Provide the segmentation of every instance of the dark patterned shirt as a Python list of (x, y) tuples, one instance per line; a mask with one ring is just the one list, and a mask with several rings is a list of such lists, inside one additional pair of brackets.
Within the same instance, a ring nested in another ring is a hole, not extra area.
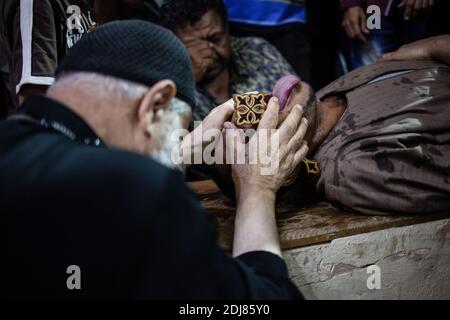
[[(266, 92), (271, 92), (277, 80), (283, 76), (290, 74), (295, 74), (294, 70), (274, 46), (263, 39), (259, 38), (237, 38), (231, 37), (231, 57), (230, 64), (231, 82), (230, 84), (232, 93), (244, 93), (253, 91)], [(201, 120), (215, 107), (220, 104), (212, 96), (200, 88), (197, 88), (196, 99), (196, 106), (194, 109), (194, 120), (197, 121)]]

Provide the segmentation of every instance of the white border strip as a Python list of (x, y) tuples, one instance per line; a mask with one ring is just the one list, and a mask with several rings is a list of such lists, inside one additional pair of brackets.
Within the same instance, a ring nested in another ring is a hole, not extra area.
[(20, 91), (22, 86), (26, 84), (45, 85), (49, 86), (53, 84), (55, 78), (51, 77), (46, 77), (32, 76), (32, 43), (33, 21), (33, 0), (20, 0), (20, 23), (22, 47), (22, 74), (21, 79), (19, 83), (16, 87), (16, 93), (18, 94)]

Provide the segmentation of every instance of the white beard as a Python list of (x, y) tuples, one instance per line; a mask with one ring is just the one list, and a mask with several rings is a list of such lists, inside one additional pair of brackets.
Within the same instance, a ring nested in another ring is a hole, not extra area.
[(157, 133), (159, 137), (159, 141), (157, 145), (149, 156), (156, 161), (172, 169), (184, 171), (184, 166), (180, 164), (175, 164), (172, 159), (172, 152), (175, 148), (179, 149), (180, 141), (173, 139), (172, 134), (177, 130), (184, 129), (184, 124), (187, 114), (191, 115), (191, 109), (188, 104), (174, 97), (171, 102), (170, 107), (166, 110), (162, 111), (157, 115), (164, 121), (161, 121), (151, 129), (151, 131)]

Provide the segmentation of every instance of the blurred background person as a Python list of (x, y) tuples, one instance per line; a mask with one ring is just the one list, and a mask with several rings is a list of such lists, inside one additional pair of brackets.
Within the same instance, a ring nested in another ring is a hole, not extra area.
[(87, 33), (96, 27), (92, 6), (93, 0), (42, 0), (38, 1), (22, 0), (10, 0), (0, 2), (0, 23), (6, 37), (8, 49), (11, 53), (9, 64), (9, 85), (13, 102), (16, 107), (30, 94), (44, 94), (49, 86), (53, 83), (55, 71), (69, 49)]
[(291, 66), (274, 46), (262, 38), (248, 37), (239, 38), (230, 36), (227, 14), (227, 10), (222, 0), (172, 0), (162, 6), (161, 17), (164, 26), (170, 29), (177, 35), (187, 48), (191, 59), (197, 85), (196, 107), (194, 111), (194, 120), (201, 120), (217, 105), (227, 101), (234, 93), (255, 91), (264, 92), (271, 92), (277, 80), (282, 76), (296, 73)]
[(307, 17), (307, 8), (304, 0), (289, 0), (285, 1), (275, 0), (271, 1), (261, 0), (223, 0), (226, 6), (228, 11), (231, 35), (245, 37), (261, 37), (273, 44), (292, 66), (297, 74), (306, 81), (310, 82), (311, 78), (311, 48), (306, 31)]
[[(430, 14), (430, 9), (433, 7), (435, 0), (341, 0), (341, 8), (343, 12), (343, 16), (342, 25), (346, 34), (350, 40), (349, 46), (350, 62), (350, 69), (354, 69), (374, 63), (386, 52), (394, 51), (404, 44), (416, 41), (427, 36), (427, 25)], [(367, 22), (368, 16), (366, 12), (367, 8), (372, 5), (376, 5), (380, 8), (381, 18), (381, 28), (369, 30), (367, 26)]]

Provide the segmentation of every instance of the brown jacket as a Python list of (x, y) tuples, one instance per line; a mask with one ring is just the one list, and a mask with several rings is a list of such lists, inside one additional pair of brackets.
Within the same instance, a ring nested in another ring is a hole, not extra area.
[[(340, 93), (347, 97), (347, 110), (316, 153), (314, 158), (319, 161), (322, 171), (317, 187), (319, 191), (324, 193), (328, 201), (335, 202), (348, 209), (368, 214), (397, 214), (430, 213), (450, 211), (450, 67), (436, 62), (428, 61), (412, 61), (408, 62), (389, 62), (379, 63), (356, 70), (335, 81), (317, 93), (320, 99), (330, 95)], [(386, 74), (391, 74), (390, 78), (370, 83), (374, 80)], [(408, 71), (408, 73), (396, 75), (392, 73)]]

